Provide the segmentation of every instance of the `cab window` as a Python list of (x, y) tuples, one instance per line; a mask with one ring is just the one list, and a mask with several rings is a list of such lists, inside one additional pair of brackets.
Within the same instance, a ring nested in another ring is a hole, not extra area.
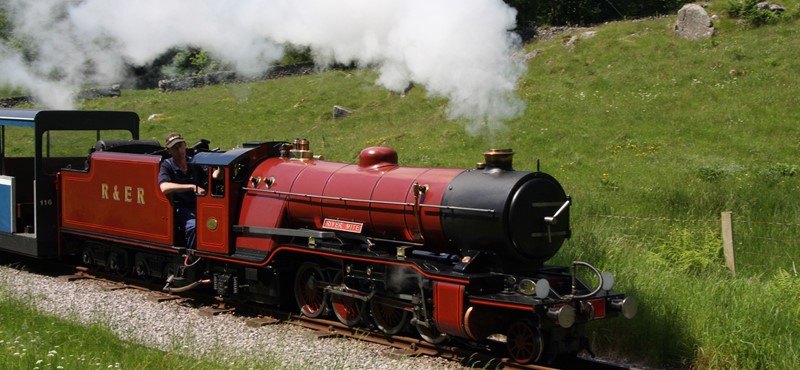
[[(226, 168), (222, 167), (210, 167), (209, 169), (210, 185), (211, 183), (210, 189), (211, 195), (217, 197), (225, 197), (225, 188), (224, 183), (226, 171)], [(216, 177), (214, 175), (216, 171)]]

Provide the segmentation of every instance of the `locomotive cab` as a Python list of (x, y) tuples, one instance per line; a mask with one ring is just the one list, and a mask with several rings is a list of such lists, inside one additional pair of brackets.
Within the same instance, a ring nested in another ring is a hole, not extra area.
[[(242, 188), (247, 186), (251, 167), (269, 155), (270, 150), (274, 147), (274, 143), (247, 143), (243, 147), (230, 150), (226, 152), (199, 152), (194, 155), (192, 163), (203, 167), (208, 185), (206, 194), (197, 197), (197, 251), (209, 254), (220, 255), (230, 255), (236, 253), (232, 240), (232, 227), (238, 216), (238, 201)], [(214, 171), (218, 171), (218, 175), (213, 177)]]

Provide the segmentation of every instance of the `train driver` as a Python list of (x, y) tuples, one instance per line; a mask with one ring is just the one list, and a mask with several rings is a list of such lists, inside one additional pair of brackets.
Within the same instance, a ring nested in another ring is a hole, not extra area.
[(187, 147), (184, 139), (178, 132), (171, 132), (166, 136), (165, 147), (170, 157), (161, 162), (158, 178), (159, 185), (162, 192), (167, 195), (172, 194), (173, 204), (175, 208), (175, 221), (177, 225), (183, 225), (185, 233), (186, 247), (194, 249), (196, 238), (196, 195), (205, 195), (206, 191), (202, 186), (203, 182), (207, 175), (204, 176), (204, 170), (201, 166), (190, 165), (191, 157), (187, 157), (186, 151)]

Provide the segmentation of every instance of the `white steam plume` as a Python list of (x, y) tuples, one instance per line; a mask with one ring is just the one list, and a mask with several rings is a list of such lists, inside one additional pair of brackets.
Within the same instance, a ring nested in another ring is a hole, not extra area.
[(35, 56), (26, 62), (4, 45), (0, 45), (0, 84), (27, 87), (43, 103), (54, 108), (68, 108), (79, 87), (87, 83), (112, 83), (121, 80), (125, 63), (144, 65), (172, 47), (194, 46), (210, 51), (215, 57), (233, 64), (239, 73), (257, 75), (282, 56), (286, 44), (309, 46), (318, 63), (356, 63), (363, 66), (376, 66), (380, 73), (378, 83), (393, 91), (402, 91), (411, 82), (425, 86), (429, 94), (449, 98), (449, 117), (469, 119), (472, 132), (487, 127), (493, 132), (501, 122), (523, 113), (524, 105), (514, 94), (517, 81), (525, 70), (524, 64), (512, 57), (519, 39), (508, 31), (514, 27), (516, 11), (499, 0), (239, 0), (234, 2), (218, 0), (141, 0), (131, 1), (97, 0), (5, 0), (7, 17), (12, 24), (14, 35), (34, 47)]

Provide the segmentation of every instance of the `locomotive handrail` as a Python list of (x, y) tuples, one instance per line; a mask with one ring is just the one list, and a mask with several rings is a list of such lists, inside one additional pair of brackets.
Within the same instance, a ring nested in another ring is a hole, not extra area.
[[(418, 204), (407, 202), (401, 202), (385, 201), (362, 199), (327, 196), (280, 191), (254, 188), (250, 187), (243, 187), (243, 190), (247, 190), (272, 194), (294, 196), (330, 200), (335, 200), (347, 202), (356, 202), (403, 206), (414, 207)], [(493, 214), (497, 212), (493, 209), (485, 209), (465, 207), (450, 206), (419, 204), (418, 207), (423, 207), (450, 210), (469, 211)]]
[(242, 225), (233, 225), (232, 227), (234, 232), (247, 234), (266, 235), (292, 236), (295, 237), (310, 237), (322, 239), (335, 237), (334, 232), (312, 230), (300, 229), (270, 228)]
[[(584, 299), (592, 297), (599, 293), (601, 291), (604, 284), (604, 278), (601, 272), (595, 267), (588, 263), (580, 261), (573, 261), (572, 266), (572, 292), (569, 296), (565, 296), (565, 298), (570, 299)], [(598, 284), (597, 288), (590, 293), (581, 295), (577, 295), (577, 275), (576, 270), (577, 266), (583, 266), (588, 268), (596, 274), (598, 278)]]

